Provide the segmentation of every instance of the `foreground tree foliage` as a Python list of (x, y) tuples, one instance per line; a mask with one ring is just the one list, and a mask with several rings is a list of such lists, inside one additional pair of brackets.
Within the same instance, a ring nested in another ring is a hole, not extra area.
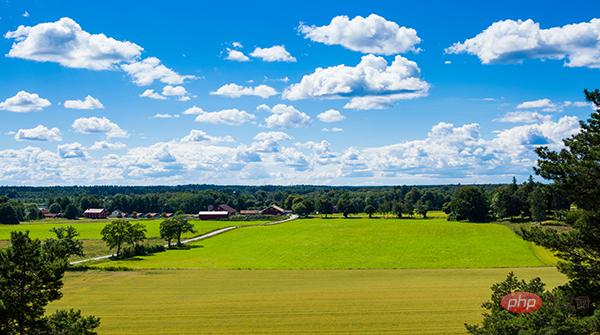
[(45, 308), (49, 302), (60, 299), (62, 295), (60, 291), (63, 285), (63, 276), (69, 265), (68, 258), (74, 255), (82, 255), (82, 243), (73, 239), (78, 235), (73, 227), (55, 229), (58, 238), (43, 241), (30, 239), (28, 232), (12, 232), (11, 237), (11, 245), (4, 249), (0, 250), (0, 334), (12, 335), (39, 334), (57, 335), (62, 334), (95, 334), (94, 329), (98, 327), (100, 322), (98, 318), (91, 316), (83, 317), (79, 311), (58, 311), (53, 315), (45, 316)]
[[(586, 99), (595, 105), (597, 109), (586, 122), (580, 122), (582, 130), (564, 141), (565, 148), (557, 152), (542, 146), (536, 150), (539, 157), (536, 172), (543, 178), (554, 181), (554, 187), (579, 209), (576, 218), (568, 231), (562, 232), (548, 228), (535, 227), (523, 230), (524, 238), (554, 251), (561, 260), (557, 268), (569, 278), (569, 282), (551, 292), (543, 292), (543, 286), (526, 286), (514, 284), (510, 275), (506, 282), (493, 287), (494, 292), (491, 303), (483, 304), (490, 311), (484, 315), (483, 326), (466, 326), (471, 334), (600, 334), (600, 201), (600, 121), (600, 90), (589, 91), (585, 90)], [(538, 311), (528, 316), (514, 315), (500, 309), (497, 298), (513, 289), (525, 289), (541, 294), (545, 305)], [(575, 309), (567, 302), (583, 300), (588, 303)], [(564, 303), (555, 304), (556, 299)], [(498, 289), (507, 286), (506, 290)]]

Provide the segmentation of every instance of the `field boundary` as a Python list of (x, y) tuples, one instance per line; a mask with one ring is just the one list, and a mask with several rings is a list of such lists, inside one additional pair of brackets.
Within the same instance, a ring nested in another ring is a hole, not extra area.
[[(210, 238), (227, 232), (233, 230), (240, 228), (249, 227), (266, 226), (275, 225), (295, 220), (299, 218), (299, 216), (293, 213), (292, 215), (282, 220), (281, 220), (259, 224), (251, 225), (231, 226), (217, 229), (192, 238), (186, 239), (181, 241), (182, 244), (185, 244), (202, 240)], [(115, 256), (115, 254), (108, 255), (98, 256), (81, 260), (70, 262), (70, 265), (77, 265), (93, 261), (105, 260)], [(166, 244), (163, 246), (168, 247)]]

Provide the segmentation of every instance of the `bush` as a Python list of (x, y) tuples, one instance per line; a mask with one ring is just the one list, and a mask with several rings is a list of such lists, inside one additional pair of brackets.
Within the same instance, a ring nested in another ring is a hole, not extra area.
[(578, 209), (573, 209), (575, 210), (568, 210), (570, 211), (566, 212), (565, 219), (566, 224), (573, 226), (579, 218), (581, 218), (584, 213), (583, 211)]
[(166, 251), (166, 247), (163, 245), (134, 245), (136, 246), (127, 247), (123, 249), (121, 253), (118, 257), (120, 259), (131, 258), (137, 256), (146, 256), (154, 253)]

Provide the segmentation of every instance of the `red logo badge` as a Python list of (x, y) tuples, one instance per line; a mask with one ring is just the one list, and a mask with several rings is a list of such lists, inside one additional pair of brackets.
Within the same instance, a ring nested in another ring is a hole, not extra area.
[(513, 313), (530, 313), (535, 311), (542, 307), (542, 299), (537, 295), (533, 293), (527, 292), (514, 292), (504, 296), (501, 302), (501, 307)]

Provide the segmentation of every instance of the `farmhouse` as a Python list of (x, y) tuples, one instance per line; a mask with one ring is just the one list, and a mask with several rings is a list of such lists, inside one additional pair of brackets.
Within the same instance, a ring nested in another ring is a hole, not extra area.
[(165, 218), (170, 218), (174, 216), (174, 213), (163, 213), (162, 217)]
[(144, 216), (147, 218), (156, 219), (156, 218), (160, 218), (160, 214), (156, 213), (148, 213)]
[(229, 216), (229, 212), (225, 211), (200, 211), (198, 214), (198, 218), (202, 220), (206, 220), (219, 219), (228, 218)]
[(267, 215), (283, 215), (285, 214), (285, 210), (282, 208), (274, 204), (272, 204), (272, 205), (260, 211), (260, 214)]
[(260, 213), (260, 211), (258, 210), (241, 210), (240, 213), (241, 215), (250, 216), (259, 215)]
[(125, 218), (129, 215), (127, 213), (120, 210), (114, 210), (110, 215), (110, 217), (115, 218)]
[(226, 211), (230, 214), (228, 215), (233, 215), (238, 212), (237, 211), (236, 209), (226, 204), (220, 204), (222, 205), (215, 206), (213, 209), (213, 211)]
[(98, 219), (104, 219), (108, 217), (108, 212), (103, 208), (90, 208), (85, 210), (83, 214), (85, 218)]

